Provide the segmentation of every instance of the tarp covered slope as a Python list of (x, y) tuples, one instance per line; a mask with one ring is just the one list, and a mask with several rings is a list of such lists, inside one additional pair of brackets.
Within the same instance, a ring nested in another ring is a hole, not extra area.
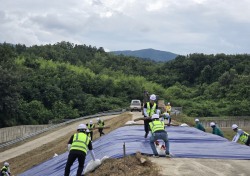
[[(250, 159), (250, 147), (243, 145), (231, 142), (226, 139), (219, 136), (208, 133), (205, 133), (201, 131), (191, 127), (167, 127), (168, 134), (170, 143), (170, 151), (175, 157), (182, 158), (202, 158), (225, 159)], [(126, 147), (126, 155), (132, 155), (139, 151), (144, 154), (150, 155), (153, 154), (149, 142), (149, 136), (146, 140), (144, 137), (144, 131), (143, 126), (126, 126), (115, 130), (106, 135), (105, 135), (93, 142), (94, 151), (96, 155), (96, 158), (102, 159), (105, 155), (114, 158), (118, 158), (123, 157), (123, 148), (124, 142)], [(64, 169), (67, 161), (68, 151), (39, 165), (21, 174), (21, 176), (38, 176), (47, 175), (60, 176), (64, 174)], [(78, 166), (78, 162), (76, 161), (71, 168), (72, 175), (75, 175)], [(91, 159), (89, 152), (86, 159), (85, 166)]]

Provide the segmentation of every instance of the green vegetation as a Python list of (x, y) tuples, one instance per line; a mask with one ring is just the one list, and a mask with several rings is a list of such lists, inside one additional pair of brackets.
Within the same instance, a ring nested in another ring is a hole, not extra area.
[(246, 116), (250, 114), (250, 55), (227, 55), (221, 54), (215, 55), (193, 54), (186, 56), (179, 56), (174, 60), (165, 63), (157, 62), (119, 55), (117, 56), (107, 53), (101, 48), (83, 45), (76, 45), (66, 42), (62, 42), (51, 45), (25, 47), (25, 45), (20, 45), (0, 44), (0, 127), (12, 126), (22, 124), (42, 124), (47, 123), (51, 120), (58, 120), (74, 118), (99, 112), (128, 106), (131, 99), (142, 99), (144, 89), (159, 96), (167, 101), (170, 101), (173, 106), (182, 106), (184, 113), (190, 116)]

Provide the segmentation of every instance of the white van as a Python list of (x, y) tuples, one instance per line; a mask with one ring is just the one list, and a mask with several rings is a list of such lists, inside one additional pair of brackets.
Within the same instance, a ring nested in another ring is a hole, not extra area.
[(130, 106), (131, 113), (133, 111), (137, 111), (141, 112), (142, 108), (141, 105), (141, 101), (139, 100), (132, 100)]

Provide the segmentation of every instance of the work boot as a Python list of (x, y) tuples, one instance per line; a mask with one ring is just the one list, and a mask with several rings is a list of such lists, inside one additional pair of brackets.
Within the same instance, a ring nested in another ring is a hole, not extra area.
[(148, 134), (149, 133), (145, 133), (144, 139), (145, 138), (147, 138)]
[(165, 156), (169, 158), (171, 157), (170, 153), (169, 152), (165, 152)]

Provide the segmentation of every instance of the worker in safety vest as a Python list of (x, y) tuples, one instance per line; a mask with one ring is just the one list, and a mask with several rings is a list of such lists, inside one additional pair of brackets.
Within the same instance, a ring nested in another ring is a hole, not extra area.
[(223, 133), (219, 128), (219, 126), (218, 128), (214, 122), (211, 122), (210, 125), (211, 128), (212, 126), (212, 134), (214, 134), (219, 136), (224, 137)]
[(171, 110), (171, 106), (169, 101), (165, 107), (167, 114), (168, 112), (170, 116)]
[(233, 124), (232, 127), (233, 130), (237, 133), (234, 137), (232, 141), (235, 142), (237, 142), (239, 140), (245, 144), (245, 145), (249, 146), (250, 142), (250, 138), (248, 133), (247, 133), (241, 129), (238, 129), (238, 126), (235, 124)]
[(10, 167), (8, 162), (4, 162), (4, 165), (1, 170), (0, 175), (1, 176), (11, 176)]
[(100, 136), (105, 135), (104, 131), (103, 133), (104, 125), (105, 127), (104, 121), (99, 118), (97, 118), (98, 132), (99, 130)]
[(95, 128), (95, 123), (94, 125), (92, 120), (89, 120), (91, 121), (87, 124), (86, 125), (89, 130), (89, 134), (92, 141), (93, 139), (93, 128)]
[(199, 119), (195, 119), (195, 124), (196, 122), (195, 127), (196, 128), (200, 130), (205, 132), (205, 128), (203, 126), (199, 121)]
[(165, 131), (165, 127), (164, 122), (160, 121), (159, 119), (159, 115), (157, 114), (153, 114), (152, 117), (152, 122), (149, 123), (152, 135), (151, 134), (150, 141), (150, 145), (153, 151), (154, 156), (157, 157), (159, 156), (156, 149), (154, 142), (158, 140), (159, 139), (163, 140), (165, 143), (165, 152), (166, 156), (169, 156), (169, 142), (167, 132)]
[(85, 159), (86, 157), (87, 152), (89, 149), (93, 160), (95, 161), (95, 155), (92, 149), (92, 143), (90, 139), (86, 134), (86, 130), (87, 128), (85, 124), (80, 124), (77, 128), (77, 133), (76, 133), (73, 135), (71, 137), (68, 143), (68, 147), (69, 153), (66, 165), (65, 170), (64, 176), (69, 176), (70, 172), (70, 169), (75, 160), (78, 159), (79, 165), (78, 164), (77, 176), (81, 176), (82, 171), (83, 171)]
[(161, 112), (158, 109), (158, 105), (155, 103), (156, 99), (156, 95), (154, 94), (153, 93), (150, 97), (150, 101), (145, 103), (144, 106), (144, 110), (143, 108), (144, 114), (144, 124), (145, 136), (143, 137), (147, 138), (150, 128), (149, 130), (149, 123), (151, 122), (151, 118), (153, 114), (158, 114)]

